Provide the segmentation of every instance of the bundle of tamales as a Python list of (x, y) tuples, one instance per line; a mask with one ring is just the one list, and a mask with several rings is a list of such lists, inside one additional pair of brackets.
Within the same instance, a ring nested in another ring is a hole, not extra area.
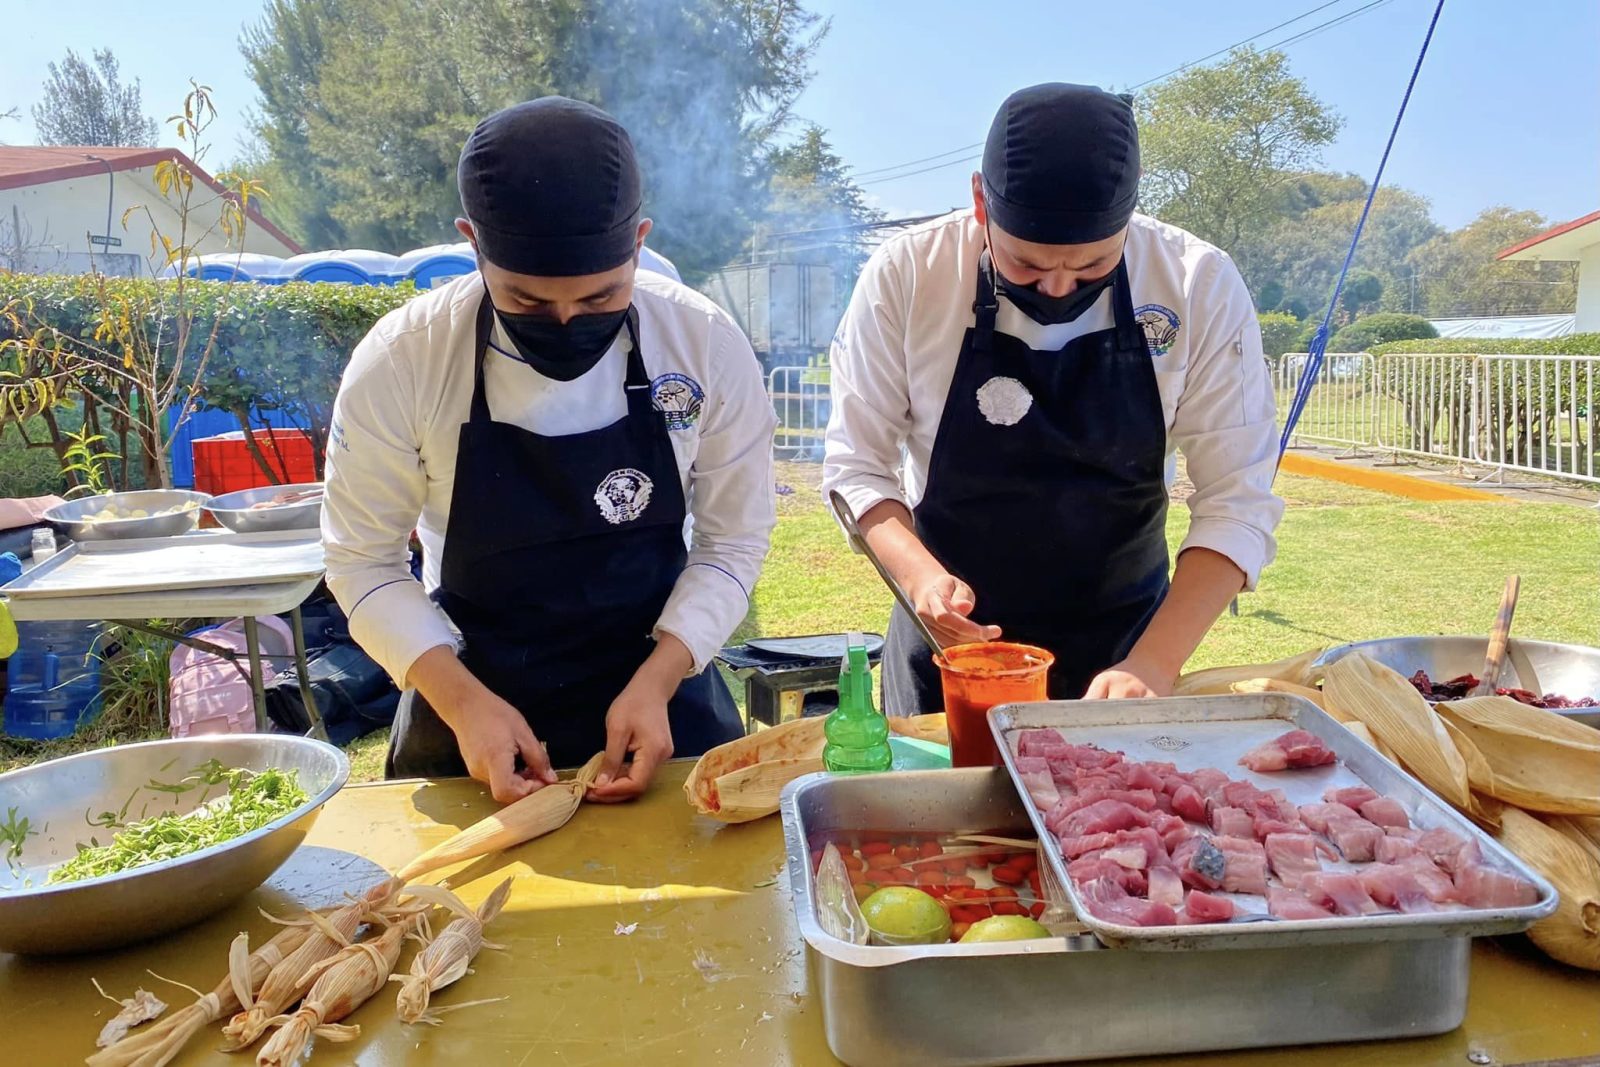
[(1551, 957), (1574, 966), (1600, 971), (1600, 732), (1546, 709), (1534, 708), (1507, 697), (1480, 697), (1430, 705), (1403, 676), (1361, 654), (1352, 654), (1324, 668), (1323, 691), (1328, 713), (1352, 727), (1363, 726), (1384, 752), (1454, 806), (1495, 833), (1502, 843), (1554, 884), (1562, 899), (1558, 911), (1529, 930), (1532, 940)]

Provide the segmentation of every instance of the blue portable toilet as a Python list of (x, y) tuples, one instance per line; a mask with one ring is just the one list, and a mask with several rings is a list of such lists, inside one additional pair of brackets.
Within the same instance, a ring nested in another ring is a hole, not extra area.
[[(281, 273), (284, 260), (280, 257), (256, 253), (226, 252), (205, 254), (195, 257), (188, 269), (189, 276), (206, 280), (229, 281), (275, 284), (281, 281)], [(177, 269), (175, 264), (162, 269), (159, 276), (163, 278), (176, 277)]]
[(454, 244), (442, 244), (413, 250), (400, 256), (395, 265), (396, 282), (410, 280), (421, 290), (430, 289), (447, 283), (458, 277), (476, 271), (476, 261), (470, 244), (462, 242)]
[(284, 261), (283, 269), (288, 280), (307, 282), (330, 282), (362, 285), (389, 284), (397, 257), (390, 254), (371, 250), (335, 250), (297, 255)]

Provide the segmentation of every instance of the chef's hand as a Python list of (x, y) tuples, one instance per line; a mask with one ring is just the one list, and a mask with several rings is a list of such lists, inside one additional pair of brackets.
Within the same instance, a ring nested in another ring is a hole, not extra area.
[(1132, 699), (1170, 696), (1176, 678), (1153, 665), (1131, 656), (1093, 678), (1084, 699)]
[(968, 617), (975, 607), (976, 597), (969, 586), (952, 575), (942, 572), (934, 572), (925, 578), (912, 582), (907, 591), (919, 616), (945, 645), (950, 645), (997, 640), (1002, 632), (999, 626), (978, 624)]
[[(672, 756), (674, 748), (666, 706), (693, 665), (692, 654), (675, 636), (662, 633), (656, 648), (608, 709), (606, 721), (607, 740), (604, 761), (588, 799), (608, 803), (634, 799), (645, 792), (659, 765)], [(624, 759), (631, 754), (631, 762), (624, 766)]]
[[(488, 785), (496, 801), (509, 804), (557, 780), (543, 745), (536, 738), (523, 716), (479, 681), (460, 662), (453, 647), (439, 646), (428, 651), (412, 665), (407, 682), (418, 690), (454, 734), (470, 776)], [(525, 766), (520, 770), (516, 767), (519, 756)]]

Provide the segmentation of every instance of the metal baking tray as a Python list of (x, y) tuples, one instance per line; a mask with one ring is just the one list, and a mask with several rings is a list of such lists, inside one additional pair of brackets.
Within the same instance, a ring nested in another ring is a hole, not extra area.
[(322, 575), (324, 568), (323, 548), (316, 532), (221, 533), (203, 532), (176, 537), (78, 542), (4, 587), (3, 595), (16, 600), (103, 595), (301, 581)]
[[(1443, 827), (1477, 842), (1489, 866), (1518, 875), (1537, 886), (1540, 899), (1527, 907), (1287, 921), (1274, 919), (1176, 927), (1136, 927), (1099, 920), (1084, 907), (1058, 848), (1047, 851), (1049, 861), (1065, 885), (1080, 918), (1105, 944), (1126, 949), (1165, 950), (1322, 945), (1355, 941), (1467, 937), (1519, 932), (1555, 911), (1559, 899), (1550, 883), (1410, 776), (1306, 699), (1286, 694), (1244, 694), (1139, 700), (1046, 702), (1000, 706), (988, 713), (997, 746), (1041, 840), (1052, 837), (1042, 813), (1027, 795), (1015, 766), (1013, 732), (1039, 728), (1057, 729), (1070, 742), (1123, 752), (1130, 760), (1170, 762), (1186, 773), (1209, 766), (1265, 789), (1279, 788), (1297, 805), (1320, 802), (1326, 789), (1365, 784), (1403, 804), (1413, 825), (1423, 829)], [(1244, 753), (1296, 727), (1318, 736), (1339, 758), (1330, 766), (1272, 773), (1254, 773), (1237, 762)], [(1253, 918), (1266, 916), (1265, 899), (1226, 893)]]
[(1029, 816), (1004, 770), (983, 768), (848, 776), (810, 774), (786, 786), (781, 800), (789, 879), (829, 1048), (850, 1067), (985, 1067), (1423, 1036), (1453, 1031), (1466, 1015), (1471, 941), (1464, 936), (1405, 942), (1363, 940), (1325, 946), (1312, 954), (1297, 946), (1246, 948), (1227, 953), (1142, 953), (1105, 948), (1089, 936), (987, 944), (896, 947), (857, 946), (827, 935), (817, 921), (809, 842), (813, 834), (852, 830), (963, 831), (982, 828), (1026, 836)]

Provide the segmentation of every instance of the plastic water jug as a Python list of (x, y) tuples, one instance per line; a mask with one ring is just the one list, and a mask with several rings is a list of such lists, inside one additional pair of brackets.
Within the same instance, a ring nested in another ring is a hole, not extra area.
[(12, 736), (40, 740), (63, 738), (97, 716), (101, 709), (100, 679), (102, 623), (90, 621), (18, 623), (19, 647), (8, 663), (8, 687), (3, 706), (4, 732)]

